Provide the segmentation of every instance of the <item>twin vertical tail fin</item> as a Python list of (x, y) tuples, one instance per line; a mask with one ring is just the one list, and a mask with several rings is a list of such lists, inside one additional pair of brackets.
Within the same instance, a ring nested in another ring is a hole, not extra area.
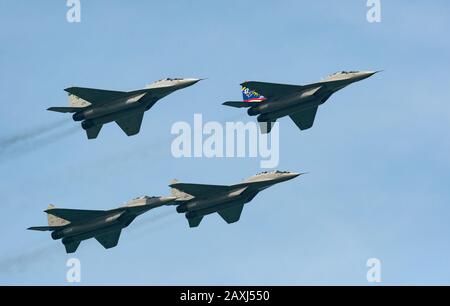
[[(171, 190), (171, 194), (172, 196), (177, 198), (177, 200), (187, 200), (192, 198), (192, 196), (186, 193), (181, 191), (178, 189), (174, 187), (172, 187)], [(175, 184), (179, 182), (177, 179), (173, 179), (170, 183), (171, 184)]]
[[(55, 206), (51, 204), (50, 204), (46, 210), (48, 219), (48, 225), (49, 230), (57, 230), (61, 227), (70, 223), (69, 221), (51, 214), (51, 210), (55, 208)], [(70, 254), (75, 252), (79, 246), (81, 242), (79, 240), (67, 242), (66, 243), (65, 238), (63, 238), (62, 242), (66, 250), (66, 253)]]
[(55, 206), (50, 204), (47, 210), (46, 209), (48, 220), (48, 226), (36, 226), (27, 228), (30, 230), (41, 231), (52, 231), (56, 230), (62, 226), (69, 224), (70, 222), (64, 219), (55, 216), (51, 214), (51, 209), (55, 208)]
[(69, 106), (67, 107), (51, 107), (46, 110), (57, 112), (64, 113), (76, 113), (82, 109), (87, 107), (92, 104), (72, 94), (69, 94), (68, 98), (68, 102)]
[(266, 100), (266, 98), (258, 93), (256, 91), (244, 86), (243, 85), (241, 90), (243, 97), (243, 101), (228, 101), (223, 103), (223, 106), (224, 105), (237, 108), (247, 108), (251, 107), (256, 106), (261, 102), (265, 100)]
[(246, 102), (261, 102), (265, 100), (267, 99), (262, 95), (261, 95), (257, 92), (256, 91), (244, 86), (242, 86), (243, 101)]
[(55, 208), (55, 206), (51, 204), (48, 207), (47, 212), (48, 224), (50, 227), (54, 227), (63, 226), (69, 224), (70, 222), (66, 220), (59, 217), (57, 217), (51, 214), (51, 209)]
[(69, 93), (68, 100), (70, 106), (72, 107), (83, 108), (88, 106), (92, 104), (91, 103), (74, 95)]

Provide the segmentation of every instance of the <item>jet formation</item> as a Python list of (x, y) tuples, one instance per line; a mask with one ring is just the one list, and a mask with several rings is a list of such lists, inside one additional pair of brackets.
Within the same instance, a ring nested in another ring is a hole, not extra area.
[(65, 91), (69, 93), (69, 107), (51, 107), (47, 110), (63, 113), (73, 113), (72, 117), (74, 121), (82, 121), (81, 126), (86, 131), (88, 139), (96, 139), (103, 125), (107, 123), (115, 121), (124, 132), (129, 136), (139, 133), (143, 118), (144, 112), (150, 109), (157, 101), (174, 92), (192, 85), (201, 80), (193, 78), (166, 78), (148, 85), (143, 89), (126, 92), (122, 91), (115, 91), (89, 88), (75, 87), (66, 88)]
[(205, 215), (217, 212), (228, 223), (233, 223), (239, 220), (244, 204), (250, 202), (260, 191), (274, 185), (295, 178), (301, 174), (295, 173), (280, 171), (264, 172), (256, 175), (238, 184), (228, 186), (222, 185), (211, 185), (171, 183), (172, 196), (164, 197), (152, 197), (144, 196), (132, 200), (121, 207), (109, 210), (90, 210), (57, 208), (51, 204), (46, 211), (49, 226), (38, 226), (27, 228), (30, 230), (51, 232), (51, 237), (55, 240), (61, 239), (67, 253), (74, 253), (82, 241), (94, 238), (106, 249), (117, 246), (122, 229), (128, 227), (136, 217), (154, 208), (169, 205), (177, 205), (176, 211), (182, 213), (186, 212), (186, 217), (191, 227), (196, 227)]
[[(51, 204), (46, 211), (48, 218), (48, 226), (29, 227), (30, 230), (50, 231), (53, 239), (57, 240), (61, 239), (67, 253), (74, 253), (82, 241), (94, 238), (104, 247), (108, 249), (117, 245), (122, 229), (131, 224), (136, 217), (152, 209), (163, 206), (176, 206), (176, 211), (185, 215), (190, 227), (197, 227), (206, 215), (217, 213), (228, 223), (236, 223), (240, 218), (244, 205), (252, 201), (259, 192), (274, 185), (298, 177), (301, 173), (276, 171), (260, 173), (236, 184), (230, 185), (217, 185), (182, 183), (175, 180), (170, 184), (171, 197), (142, 197), (131, 200), (124, 206), (109, 210), (88, 210), (56, 208)], [(306, 130), (313, 126), (318, 107), (324, 103), (336, 92), (353, 83), (366, 79), (377, 73), (377, 71), (344, 71), (333, 74), (318, 82), (306, 85), (292, 85), (250, 81), (242, 83), (243, 101), (227, 101), (224, 105), (239, 108), (247, 108), (248, 116), (257, 116), (257, 121), (261, 124), (261, 133), (270, 133), (273, 122), (288, 115), (301, 130)], [(139, 132), (144, 112), (148, 110), (159, 100), (175, 91), (195, 84), (202, 79), (167, 78), (153, 83), (142, 89), (127, 92), (75, 87), (65, 89), (69, 94), (69, 107), (51, 107), (47, 110), (65, 113), (73, 113), (73, 121), (80, 121), (89, 139), (96, 138), (104, 124), (115, 121), (129, 137)]]
[(273, 123), (282, 117), (289, 116), (301, 130), (306, 130), (312, 127), (314, 122), (318, 107), (324, 103), (336, 92), (346, 87), (351, 84), (365, 79), (377, 73), (378, 71), (343, 71), (331, 75), (319, 82), (306, 85), (293, 85), (251, 81), (242, 83), (243, 101), (228, 101), (223, 103), (223, 105), (238, 108), (248, 108), (247, 112), (249, 116), (257, 116), (257, 120), (260, 124), (262, 133), (270, 133)]

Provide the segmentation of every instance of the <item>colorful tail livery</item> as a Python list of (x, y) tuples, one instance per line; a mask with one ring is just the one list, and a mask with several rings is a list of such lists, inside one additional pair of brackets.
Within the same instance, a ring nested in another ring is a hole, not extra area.
[(243, 86), (242, 88), (243, 100), (245, 102), (260, 102), (266, 100), (266, 98), (255, 91), (247, 87)]
[(228, 101), (223, 103), (223, 106), (224, 105), (237, 108), (248, 108), (256, 106), (261, 102), (265, 101), (267, 99), (266, 98), (255, 91), (245, 86), (242, 86), (242, 89), (243, 101)]

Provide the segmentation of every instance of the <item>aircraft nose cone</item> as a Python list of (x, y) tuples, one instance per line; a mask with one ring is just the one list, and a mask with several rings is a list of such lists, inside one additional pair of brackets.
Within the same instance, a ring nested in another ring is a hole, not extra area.
[(191, 78), (187, 78), (189, 79), (184, 79), (183, 82), (185, 86), (189, 86), (193, 85), (202, 80), (204, 79)]
[(286, 174), (286, 178), (288, 179), (292, 179), (297, 177), (301, 175), (303, 173), (297, 173), (294, 172)]
[(280, 177), (281, 181), (285, 181), (293, 179), (305, 173), (288, 172), (290, 173), (285, 173)]
[(363, 71), (365, 72), (361, 72), (359, 77), (361, 80), (364, 79), (368, 78), (382, 71)]

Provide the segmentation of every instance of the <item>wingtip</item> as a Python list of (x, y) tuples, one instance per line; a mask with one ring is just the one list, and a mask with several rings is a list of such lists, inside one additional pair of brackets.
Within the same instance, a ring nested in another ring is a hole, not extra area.
[(70, 86), (72, 87), (68, 87), (63, 90), (65, 91), (71, 95), (75, 94), (73, 92), (73, 91), (81, 87)]
[[(47, 107), (47, 111), (60, 112), (62, 112), (58, 110), (61, 109), (61, 107), (49, 107), (48, 109)], [(64, 108), (63, 106), (62, 109), (63, 108)]]
[(235, 101), (226, 101), (222, 103), (222, 105), (229, 106), (230, 106), (234, 103), (231, 103)]
[(35, 226), (31, 227), (28, 227), (27, 230), (40, 231), (45, 231), (49, 230), (49, 228), (45, 226)]

